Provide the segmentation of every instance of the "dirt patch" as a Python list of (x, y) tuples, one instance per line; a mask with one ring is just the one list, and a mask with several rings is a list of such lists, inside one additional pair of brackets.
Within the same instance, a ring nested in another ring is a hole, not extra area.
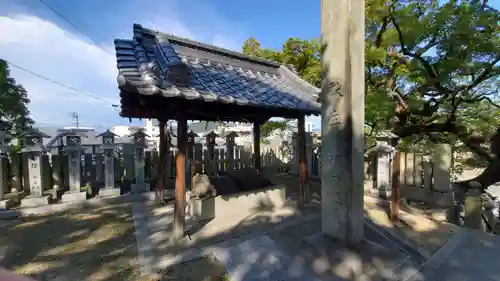
[(365, 206), (365, 215), (377, 224), (387, 229), (407, 243), (415, 247), (423, 254), (428, 257), (430, 256), (442, 247), (459, 229), (457, 226), (440, 221), (419, 212), (408, 212), (401, 210), (400, 213), (400, 222), (394, 224), (389, 220), (388, 213), (388, 207), (381, 206), (380, 204), (366, 203)]
[(160, 281), (172, 281), (176, 280), (191, 281), (231, 281), (223, 266), (214, 256), (210, 255), (182, 263), (180, 263), (170, 267), (161, 273)]
[[(401, 210), (401, 223), (394, 225), (389, 219), (387, 213), (388, 207), (383, 204), (377, 204), (376, 200), (365, 200), (365, 215), (375, 223), (387, 229), (404, 241), (420, 250), (424, 255), (429, 256), (445, 244), (449, 239), (458, 229), (458, 227), (444, 222), (443, 214), (442, 210), (436, 210), (432, 212), (429, 210), (422, 210), (415, 206), (407, 210)], [(274, 174), (270, 173), (266, 174), (274, 183), (287, 185), (288, 194), (298, 195), (299, 185), (299, 181), (298, 177), (288, 174)], [(321, 182), (310, 179), (309, 184), (311, 190), (312, 198), (320, 200), (321, 192)]]
[(122, 204), (93, 209), (75, 210), (41, 216), (31, 216), (0, 224), (0, 248), (6, 249), (1, 265), (22, 274), (31, 276), (38, 280), (56, 280), (60, 281), (71, 280), (105, 281), (120, 280), (152, 280), (149, 278), (140, 276), (140, 270), (136, 260), (137, 254), (133, 223), (131, 204)]

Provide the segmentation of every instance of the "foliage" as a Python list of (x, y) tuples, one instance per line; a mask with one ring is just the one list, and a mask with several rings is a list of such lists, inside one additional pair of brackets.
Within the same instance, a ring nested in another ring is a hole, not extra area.
[[(382, 129), (390, 129), (402, 139), (404, 146), (408, 147), (420, 142), (425, 147), (428, 142), (447, 141), (462, 149), (472, 150), (483, 158), (491, 161), (491, 156), (480, 144), (500, 126), (500, 98), (498, 92), (500, 84), (500, 31), (498, 27), (500, 13), (485, 1), (471, 0), (455, 1), (419, 0), (412, 1), (394, 0), (368, 0), (366, 4), (365, 65), (366, 88), (365, 95), (365, 110), (367, 143), (371, 143), (375, 134)], [(270, 59), (293, 66), (303, 78), (316, 86), (320, 85), (320, 50), (318, 41), (290, 38), (284, 43), (281, 52), (262, 48), (254, 37), (244, 42), (243, 51), (249, 55)]]
[(266, 139), (271, 136), (273, 132), (278, 131), (278, 132), (293, 131), (295, 127), (294, 121), (292, 120), (284, 120), (280, 121), (274, 120), (270, 120), (260, 126), (261, 140), (261, 142), (266, 143)]
[(6, 61), (0, 59), (0, 118), (4, 121), (6, 121), (10, 128), (10, 131), (13, 136), (17, 136), (34, 123), (32, 119), (29, 116), (28, 105), (30, 101), (27, 96), (27, 92), (22, 85), (17, 84), (15, 80), (11, 77), (8, 65)]

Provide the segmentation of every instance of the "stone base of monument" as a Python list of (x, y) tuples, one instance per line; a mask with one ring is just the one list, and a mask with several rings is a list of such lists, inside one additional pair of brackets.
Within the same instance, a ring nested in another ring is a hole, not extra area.
[(149, 192), (150, 190), (150, 185), (147, 183), (135, 183), (131, 184), (131, 193), (136, 193)]
[(10, 199), (3, 199), (5, 200), (0, 200), (0, 210), (6, 210), (11, 208), (12, 206), (13, 208), (14, 200)]
[(35, 207), (39, 206), (48, 205), (49, 204), (52, 197), (51, 195), (44, 195), (46, 196), (39, 197), (29, 196), (22, 199), (21, 202), (20, 206), (23, 207)]
[[(412, 262), (408, 255), (401, 250), (387, 243), (384, 238), (376, 239), (381, 241), (374, 242), (369, 236), (359, 243), (354, 245), (346, 246), (339, 242), (321, 233), (316, 233), (305, 238), (303, 241), (308, 247), (309, 251), (305, 263), (324, 267), (324, 278), (331, 280), (332, 276), (328, 273), (331, 269), (330, 265), (345, 265), (336, 268), (334, 275), (344, 277), (342, 280), (368, 280), (377, 279), (376, 276), (385, 276), (386, 280), (406, 280), (409, 268), (406, 267)], [(381, 242), (382, 244), (376, 243)]]
[(107, 197), (118, 196), (122, 193), (121, 192), (120, 188), (101, 188), (100, 190), (99, 188), (98, 196), (101, 197)]
[(82, 192), (74, 191), (70, 191), (65, 193), (64, 193), (61, 198), (61, 202), (66, 203), (70, 202), (74, 202), (83, 201), (87, 199), (87, 191), (80, 191)]

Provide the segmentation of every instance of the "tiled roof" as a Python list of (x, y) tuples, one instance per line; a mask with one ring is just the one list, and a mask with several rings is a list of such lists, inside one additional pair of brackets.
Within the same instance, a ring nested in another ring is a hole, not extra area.
[(319, 114), (320, 106), (316, 99), (320, 90), (303, 80), (291, 70), (274, 62), (255, 58), (206, 44), (147, 29), (135, 23), (134, 28), (134, 36), (132, 40), (114, 40), (119, 74), (117, 80), (121, 90), (146, 95), (158, 94), (168, 98), (179, 97), (192, 100), (199, 99), (209, 102), (215, 102), (262, 107), (298, 110), (307, 114)]

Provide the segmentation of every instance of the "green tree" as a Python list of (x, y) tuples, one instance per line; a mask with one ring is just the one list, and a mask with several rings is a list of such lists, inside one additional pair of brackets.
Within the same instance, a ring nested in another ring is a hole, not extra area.
[(13, 136), (17, 136), (23, 132), (26, 128), (30, 127), (34, 122), (29, 116), (28, 105), (30, 101), (27, 96), (27, 92), (22, 85), (17, 84), (15, 80), (11, 77), (8, 65), (6, 61), (0, 59), (0, 119), (6, 122), (10, 128), (10, 132)]
[[(490, 163), (485, 172), (476, 179), (485, 187), (500, 180), (500, 157), (494, 141), (490, 141), (491, 149), (486, 149), (481, 143), (488, 139), (496, 139), (500, 136), (498, 116), (500, 99), (499, 95), (500, 53), (500, 12), (483, 1), (474, 0), (452, 1), (422, 0), (409, 1), (397, 0), (367, 0), (366, 6), (365, 63), (366, 91), (366, 119), (367, 131), (373, 135), (381, 129), (390, 129), (406, 143), (437, 141), (444, 140), (461, 144)], [(291, 38), (283, 46), (279, 62), (292, 65), (303, 78), (319, 86), (319, 48), (316, 42)], [(267, 58), (259, 51), (251, 54)]]

